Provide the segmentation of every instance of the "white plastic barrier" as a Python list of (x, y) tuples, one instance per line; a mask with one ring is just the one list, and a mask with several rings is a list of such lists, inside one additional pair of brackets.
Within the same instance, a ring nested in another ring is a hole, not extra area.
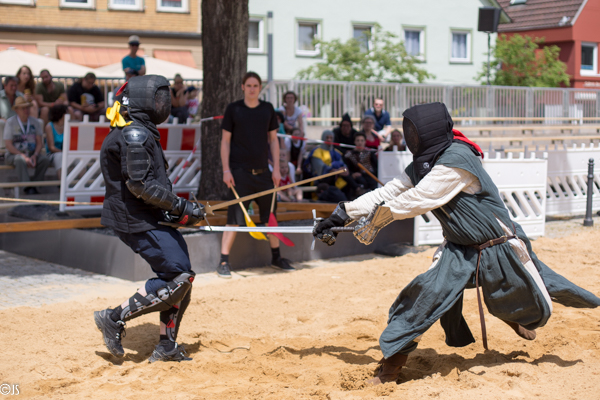
[(600, 163), (600, 146), (582, 144), (580, 147), (565, 148), (548, 151), (547, 204), (546, 215), (561, 215), (578, 213), (582, 214), (586, 212), (588, 162), (591, 157), (595, 159), (595, 165), (592, 210), (600, 210), (600, 176), (598, 167)]
[[(60, 201), (90, 202), (103, 202), (105, 193), (104, 181), (100, 168), (100, 149), (104, 140), (111, 130), (109, 122), (71, 122), (66, 115), (63, 144), (63, 156), (62, 163)], [(161, 137), (160, 142), (169, 166), (169, 176), (172, 182), (177, 175), (200, 136), (200, 125), (163, 124), (158, 126)], [(195, 192), (198, 188), (200, 177), (200, 149), (198, 148), (191, 163), (187, 166), (186, 170), (172, 190), (179, 196), (188, 197), (190, 192)], [(98, 209), (102, 206), (78, 205), (68, 205), (61, 204), (60, 211)]]
[[(512, 219), (520, 224), (528, 236), (535, 237), (544, 235), (546, 195), (547, 159), (535, 159), (535, 153), (531, 154), (530, 158), (526, 158), (521, 153), (519, 158), (513, 158), (510, 152), (506, 158), (500, 158), (501, 153), (497, 153), (495, 158), (490, 158), (486, 152), (483, 164), (485, 169), (491, 177), (498, 188)], [(413, 245), (421, 245), (441, 244), (444, 240), (441, 226), (433, 214), (429, 211), (426, 215), (428, 222), (421, 216), (415, 218), (414, 224)], [(412, 155), (407, 152), (381, 152), (379, 160), (379, 165), (385, 174), (380, 176), (380, 180), (385, 183), (401, 173), (412, 160)]]

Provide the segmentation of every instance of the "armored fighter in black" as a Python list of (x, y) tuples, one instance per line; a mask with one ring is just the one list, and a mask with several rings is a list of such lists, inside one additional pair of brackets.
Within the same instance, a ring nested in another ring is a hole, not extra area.
[(126, 112), (126, 121), (118, 114), (121, 104), (116, 102), (113, 111), (114, 118), (111, 126), (115, 126), (104, 141), (100, 156), (101, 168), (106, 187), (106, 194), (103, 206), (101, 222), (104, 226), (112, 228), (121, 240), (148, 262), (158, 277), (151, 279), (130, 298), (117, 307), (94, 312), (95, 323), (103, 335), (105, 344), (110, 353), (117, 357), (125, 356), (121, 341), (125, 331), (125, 322), (144, 314), (152, 312), (160, 312), (160, 340), (148, 361), (179, 361), (188, 359), (182, 346), (178, 346), (176, 339), (183, 314), (190, 302), (192, 285), (195, 274), (192, 270), (187, 246), (180, 232), (173, 228), (161, 225), (160, 221), (176, 222), (185, 225), (192, 225), (204, 218), (202, 207), (172, 193), (172, 186), (167, 174), (168, 166), (159, 142), (160, 135), (156, 125), (165, 121), (170, 114), (171, 100), (168, 80), (161, 76), (147, 75), (131, 78), (121, 89), (123, 108)]

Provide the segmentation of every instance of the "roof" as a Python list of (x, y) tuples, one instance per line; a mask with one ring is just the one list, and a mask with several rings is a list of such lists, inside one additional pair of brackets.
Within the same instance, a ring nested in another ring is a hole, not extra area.
[(519, 4), (511, 5), (511, 0), (497, 0), (500, 5), (512, 20), (512, 23), (500, 25), (498, 29), (499, 32), (522, 31), (535, 29), (558, 28), (572, 26), (582, 8), (587, 0), (534, 0), (518, 1)]

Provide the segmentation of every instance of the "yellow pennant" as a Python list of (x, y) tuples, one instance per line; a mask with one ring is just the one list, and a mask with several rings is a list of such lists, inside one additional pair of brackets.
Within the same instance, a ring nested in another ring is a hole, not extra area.
[(130, 125), (133, 121), (126, 122), (120, 112), (121, 105), (119, 101), (114, 101), (113, 107), (109, 107), (106, 112), (106, 116), (110, 121), (110, 127), (124, 127)]

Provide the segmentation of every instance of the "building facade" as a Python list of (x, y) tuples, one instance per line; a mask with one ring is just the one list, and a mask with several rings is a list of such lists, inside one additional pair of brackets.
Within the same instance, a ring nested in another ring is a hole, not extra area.
[(600, 88), (600, 72), (598, 48), (600, 41), (600, 32), (598, 28), (600, 19), (600, 0), (563, 0), (559, 1), (545, 0), (498, 0), (502, 7), (512, 20), (511, 24), (501, 25), (499, 31), (509, 36), (516, 34), (526, 35), (536, 38), (544, 38), (545, 45), (557, 45), (560, 49), (560, 59), (567, 64), (567, 72), (571, 77), (571, 87), (580, 88), (596, 89)]
[[(250, 16), (248, 68), (266, 77), (267, 71), (267, 16), (269, 11), (273, 12), (271, 31), (273, 35), (273, 79), (278, 80), (293, 79), (300, 70), (320, 61), (322, 57), (312, 43), (313, 36), (326, 40), (360, 38), (377, 23), (385, 30), (395, 33), (404, 42), (408, 52), (424, 61), (422, 67), (436, 76), (429, 83), (460, 84), (476, 84), (475, 77), (487, 60), (487, 34), (477, 31), (479, 6), (497, 6), (496, 1), (478, 0), (458, 0), (454, 1), (424, 0), (415, 3), (408, 0), (380, 0), (372, 3), (362, 0), (331, 1), (305, 0), (301, 2), (270, 0), (250, 0), (249, 9)], [(501, 20), (509, 21), (504, 13)], [(492, 44), (496, 41), (493, 34)]]
[(200, 8), (200, 0), (4, 0), (0, 0), (0, 51), (12, 47), (61, 59), (94, 68), (118, 62), (128, 53), (127, 39), (131, 35), (139, 35), (141, 43), (139, 53), (197, 68), (202, 68), (202, 56)]

